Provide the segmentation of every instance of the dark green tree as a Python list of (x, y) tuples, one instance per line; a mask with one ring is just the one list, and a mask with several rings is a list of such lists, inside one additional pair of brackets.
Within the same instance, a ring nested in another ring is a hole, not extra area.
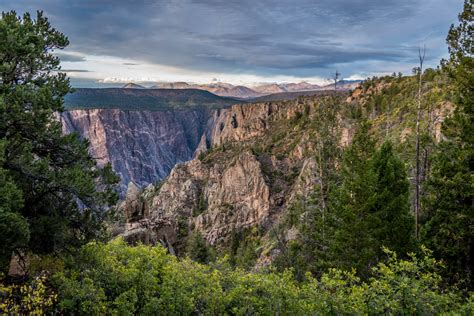
[[(0, 243), (3, 247), (0, 247), (0, 272), (6, 273), (10, 260), (12, 254), (16, 249), (25, 247), (28, 243), (29, 237), (28, 223), (24, 217), (17, 212), (19, 211), (23, 205), (23, 199), (21, 191), (16, 186), (12, 179), (8, 176), (7, 171), (0, 167)], [(4, 162), (4, 141), (0, 141), (0, 164)]]
[(34, 19), (27, 13), (20, 17), (14, 11), (2, 14), (0, 21), (0, 139), (3, 143), (4, 155), (0, 168), (4, 169), (8, 178), (22, 194), (23, 204), (17, 204), (13, 211), (27, 221), (29, 233), (32, 237), (23, 250), (41, 254), (61, 251), (65, 248), (79, 246), (91, 239), (97, 237), (102, 227), (101, 220), (108, 206), (115, 203), (117, 196), (113, 189), (113, 184), (117, 182), (117, 177), (111, 172), (110, 165), (99, 169), (88, 151), (88, 142), (79, 138), (77, 134), (63, 135), (61, 125), (57, 117), (63, 109), (63, 97), (72, 90), (64, 72), (60, 73), (60, 61), (53, 51), (67, 47), (69, 39), (53, 28), (40, 11)]
[[(304, 279), (305, 273), (309, 271), (316, 275), (321, 273), (331, 259), (328, 255), (329, 243), (334, 233), (333, 228), (335, 227), (333, 213), (329, 211), (330, 195), (336, 186), (339, 178), (338, 165), (341, 159), (342, 149), (340, 145), (341, 131), (338, 118), (341, 111), (342, 98), (336, 95), (326, 97), (316, 101), (314, 113), (310, 117), (311, 126), (307, 129), (315, 163), (317, 180), (314, 184), (313, 191), (308, 197), (302, 197), (290, 206), (284, 220), (276, 227), (272, 229), (272, 236), (278, 244), (280, 253), (274, 264), (280, 271), (291, 267), (299, 280)], [(285, 240), (285, 230), (291, 227), (295, 228), (299, 231), (298, 238), (289, 242)]]
[(365, 274), (368, 261), (373, 258), (378, 250), (372, 246), (376, 243), (371, 233), (368, 220), (375, 197), (375, 184), (376, 176), (370, 162), (376, 150), (374, 138), (370, 135), (368, 123), (362, 122), (356, 133), (350, 146), (345, 150), (341, 170), (342, 183), (331, 195), (331, 211), (337, 219), (334, 223), (335, 225), (328, 257), (332, 258), (328, 267), (336, 267), (347, 269), (356, 268), (360, 273)]
[(424, 215), (423, 242), (434, 251), (434, 255), (443, 260), (447, 266), (447, 279), (451, 282), (464, 282), (464, 286), (472, 287), (472, 272), (474, 253), (473, 239), (474, 233), (474, 147), (474, 61), (473, 57), (474, 51), (473, 0), (466, 0), (463, 11), (459, 16), (460, 24), (456, 26), (451, 26), (447, 39), (451, 59), (443, 64), (450, 77), (450, 87), (453, 91), (456, 108), (452, 116), (446, 119), (442, 128), (443, 137), (432, 160), (432, 171), (428, 179), (426, 187), (426, 211)]
[(328, 251), (333, 233), (334, 221), (333, 213), (330, 212), (329, 203), (330, 192), (335, 188), (339, 179), (339, 175), (337, 166), (340, 161), (342, 152), (340, 144), (341, 131), (338, 119), (338, 114), (341, 109), (341, 98), (334, 96), (325, 98), (319, 105), (311, 121), (315, 131), (314, 140), (314, 156), (317, 166), (317, 172), (318, 180), (314, 188), (314, 194), (303, 204), (303, 213), (301, 225), (301, 254), (309, 265), (306, 269), (316, 274), (320, 274), (322, 266), (326, 266), (327, 262), (332, 259), (328, 256)]
[(373, 259), (374, 264), (379, 261), (380, 257), (383, 254), (382, 245), (402, 255), (406, 255), (409, 251), (413, 250), (413, 244), (414, 220), (413, 216), (410, 212), (409, 193), (409, 183), (405, 166), (395, 153), (392, 144), (387, 140), (376, 153), (371, 164), (371, 167), (375, 176), (375, 181), (373, 194), (374, 198), (370, 205), (369, 228), (375, 242), (374, 247), (377, 254)]
[(341, 184), (332, 192), (330, 202), (330, 212), (333, 218), (331, 230), (333, 233), (328, 242), (329, 247), (326, 254), (327, 260), (323, 270), (333, 267), (349, 270), (354, 267), (362, 277), (368, 277), (373, 266), (377, 263), (383, 253), (381, 248), (385, 246), (394, 250), (401, 254), (405, 254), (412, 249), (413, 218), (409, 210), (409, 184), (405, 168), (403, 164), (394, 153), (390, 143), (386, 142), (376, 151), (375, 142), (371, 135), (368, 123), (362, 121), (350, 146), (345, 150), (341, 170)]
[(210, 262), (212, 256), (210, 248), (206, 241), (203, 237), (201, 233), (195, 230), (188, 238), (186, 248), (186, 253), (190, 259), (200, 263), (206, 264)]

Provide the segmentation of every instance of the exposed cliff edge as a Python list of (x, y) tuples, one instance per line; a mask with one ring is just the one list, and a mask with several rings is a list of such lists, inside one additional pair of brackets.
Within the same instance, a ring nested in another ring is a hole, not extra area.
[(64, 132), (68, 133), (74, 131), (90, 141), (92, 155), (97, 158), (100, 166), (110, 161), (114, 170), (121, 178), (121, 193), (125, 192), (129, 182), (135, 182), (140, 188), (160, 180), (167, 176), (172, 168), (178, 163), (192, 159), (194, 153), (213, 118), (215, 110), (202, 109), (167, 111), (134, 111), (114, 109), (86, 109), (64, 111), (61, 115)]
[[(181, 251), (192, 232), (199, 232), (210, 245), (229, 251), (236, 237), (250, 232), (253, 239), (258, 239), (258, 265), (264, 265), (278, 255), (281, 246), (299, 234), (289, 223), (282, 229), (280, 223), (288, 217), (289, 211), (295, 204), (313, 197), (316, 187), (321, 181), (320, 175), (321, 162), (316, 158), (324, 130), (331, 135), (340, 148), (344, 148), (351, 140), (358, 123), (363, 117), (371, 122), (373, 134), (380, 143), (387, 138), (392, 139), (409, 163), (412, 156), (415, 107), (411, 103), (415, 84), (408, 79), (389, 79), (390, 85), (383, 82), (358, 88), (351, 94), (343, 95), (303, 97), (293, 101), (268, 102), (233, 106), (213, 113), (208, 132), (202, 135), (196, 157), (190, 161), (175, 166), (168, 177), (159, 186), (149, 185), (139, 196), (140, 203), (132, 205), (125, 200), (121, 206), (127, 219), (126, 236), (130, 241), (160, 242), (170, 246), (174, 250)], [(438, 140), (442, 120), (453, 109), (444, 94), (430, 87), (427, 93), (433, 101), (424, 111), (428, 131)], [(384, 100), (379, 97), (381, 91), (390, 97)], [(334, 121), (326, 120), (332, 116)]]
[[(126, 213), (127, 225), (126, 237), (131, 241), (141, 240), (168, 243), (180, 248), (183, 240), (191, 231), (199, 231), (211, 245), (227, 245), (233, 233), (256, 227), (268, 232), (295, 199), (310, 194), (312, 185), (316, 180), (317, 166), (312, 155), (312, 132), (303, 130), (302, 114), (310, 115), (324, 103), (324, 99), (307, 98), (298, 102), (260, 103), (234, 106), (216, 113), (207, 140), (210, 145), (209, 152), (202, 148), (200, 154), (194, 159), (174, 167), (167, 179), (158, 187), (151, 185), (144, 190), (138, 204), (131, 203), (127, 200), (122, 203), (122, 210)], [(135, 192), (133, 183), (129, 192)], [(144, 230), (148, 230), (149, 234), (144, 234)]]

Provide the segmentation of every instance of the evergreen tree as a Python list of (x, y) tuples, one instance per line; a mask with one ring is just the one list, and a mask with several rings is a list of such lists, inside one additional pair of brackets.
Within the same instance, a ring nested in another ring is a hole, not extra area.
[(394, 250), (401, 254), (405, 254), (412, 249), (412, 240), (413, 218), (409, 211), (409, 185), (405, 169), (401, 161), (395, 155), (389, 142), (384, 143), (379, 150), (375, 152), (375, 142), (369, 131), (369, 125), (363, 122), (356, 133), (351, 144), (345, 151), (341, 170), (342, 182), (331, 196), (331, 212), (333, 216), (334, 233), (329, 243), (327, 268), (334, 267), (346, 269), (356, 268), (359, 274), (364, 277), (368, 276), (371, 268), (377, 263), (384, 246)]
[[(101, 219), (107, 207), (116, 201), (116, 195), (112, 186), (118, 179), (111, 171), (110, 166), (100, 169), (88, 152), (88, 142), (80, 139), (77, 134), (63, 135), (61, 125), (57, 118), (57, 113), (63, 111), (63, 97), (72, 90), (65, 74), (60, 72), (59, 59), (53, 52), (68, 46), (68, 40), (63, 34), (52, 28), (42, 12), (38, 12), (35, 20), (27, 13), (19, 18), (14, 11), (2, 14), (0, 21), (0, 139), (3, 144), (4, 157), (0, 164), (6, 175), (7, 182), (1, 183), (0, 191), (6, 190), (13, 185), (21, 192), (23, 203), (18, 202), (7, 211), (16, 213), (17, 219), (26, 220), (31, 237), (27, 245), (22, 246), (23, 250), (38, 253), (58, 252), (65, 248), (78, 246), (97, 236), (101, 230)], [(17, 248), (11, 241), (2, 245), (3, 249)]]
[(426, 190), (426, 211), (424, 215), (423, 242), (434, 251), (435, 256), (443, 260), (447, 265), (447, 277), (449, 281), (454, 282), (465, 281), (464, 285), (472, 288), (472, 271), (474, 252), (473, 240), (474, 232), (474, 147), (474, 61), (473, 57), (474, 51), (473, 0), (465, 0), (464, 11), (459, 15), (460, 25), (451, 27), (447, 39), (450, 55), (450, 60), (444, 63), (444, 69), (449, 73), (454, 96), (456, 108), (452, 116), (446, 119), (442, 126), (443, 140), (439, 143), (437, 151), (432, 160), (432, 171), (428, 179)]
[[(15, 184), (4, 169), (0, 167), (0, 245), (3, 245), (0, 248), (0, 272), (6, 273), (8, 268), (11, 256), (14, 250), (25, 247), (29, 240), (29, 235), (28, 224), (25, 218), (18, 213), (18, 211), (23, 205), (23, 199), (21, 191), (17, 188)], [(0, 141), (0, 166), (4, 161), (4, 141)]]
[(371, 164), (372, 171), (375, 175), (375, 181), (373, 194), (374, 198), (371, 202), (368, 227), (371, 232), (375, 245), (374, 245), (377, 255), (372, 259), (374, 264), (379, 261), (383, 246), (387, 247), (401, 255), (405, 255), (412, 250), (413, 244), (414, 218), (410, 212), (409, 195), (409, 184), (406, 169), (403, 163), (396, 155), (390, 142), (386, 141), (376, 153)]
[(210, 262), (211, 258), (211, 253), (210, 248), (200, 232), (194, 231), (188, 238), (186, 249), (186, 252), (190, 259), (200, 263), (206, 264)]
[(362, 122), (355, 135), (351, 144), (345, 151), (341, 171), (342, 180), (340, 186), (333, 193), (331, 197), (331, 211), (337, 219), (334, 223), (336, 225), (332, 243), (329, 252), (329, 256), (333, 260), (327, 268), (336, 267), (348, 269), (355, 268), (360, 272), (364, 274), (366, 270), (367, 261), (375, 255), (373, 247), (374, 242), (368, 224), (368, 217), (374, 198), (375, 175), (370, 165), (371, 159), (375, 151), (375, 141), (370, 135), (368, 122)]
[(310, 271), (316, 274), (321, 273), (322, 267), (326, 267), (328, 263), (333, 259), (328, 256), (328, 251), (334, 231), (333, 232), (335, 218), (329, 208), (329, 200), (331, 191), (335, 189), (339, 176), (337, 167), (340, 162), (341, 157), (340, 136), (340, 126), (338, 118), (338, 114), (340, 110), (341, 98), (335, 97), (326, 97), (316, 110), (311, 122), (316, 132), (313, 136), (314, 142), (315, 159), (317, 166), (317, 170), (318, 180), (315, 184), (313, 195), (306, 201), (302, 207), (302, 221), (300, 224), (300, 247), (293, 247), (301, 250), (302, 261), (308, 264), (307, 268), (302, 267), (303, 270)]

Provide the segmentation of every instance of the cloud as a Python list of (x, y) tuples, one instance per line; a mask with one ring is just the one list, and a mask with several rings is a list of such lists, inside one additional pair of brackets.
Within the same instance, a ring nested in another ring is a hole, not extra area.
[(86, 60), (85, 56), (78, 54), (62, 52), (63, 51), (57, 51), (56, 50), (55, 55), (59, 57), (62, 62), (81, 62), (86, 61)]
[(416, 47), (423, 42), (431, 43), (427, 53), (434, 64), (446, 54), (444, 38), (451, 23), (455, 22), (457, 13), (461, 10), (462, 4), (459, 0), (299, 0), (290, 1), (260, 0), (176, 0), (172, 1), (144, 0), (126, 1), (40, 0), (20, 0), (14, 1), (0, 0), (0, 10), (15, 9), (19, 12), (43, 9), (54, 26), (67, 34), (71, 42), (70, 49), (78, 54), (62, 54), (60, 60), (70, 62), (87, 62), (88, 55), (109, 56), (131, 60), (122, 66), (134, 66), (138, 64), (156, 64), (185, 69), (196, 72), (239, 74), (252, 74), (262, 76), (325, 76), (334, 69), (344, 67), (343, 71), (349, 75), (367, 72), (368, 67), (390, 64), (398, 71), (410, 63), (416, 63)]
[(91, 72), (90, 70), (78, 69), (61, 69), (60, 72), (73, 73), (84, 73)]

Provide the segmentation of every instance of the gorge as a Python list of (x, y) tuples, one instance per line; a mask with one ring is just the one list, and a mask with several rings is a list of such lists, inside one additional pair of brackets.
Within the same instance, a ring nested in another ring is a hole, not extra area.
[[(116, 108), (94, 108), (68, 109), (61, 117), (65, 133), (75, 131), (90, 141), (93, 156), (98, 158), (99, 164), (111, 163), (114, 170), (121, 177), (120, 192), (123, 199), (120, 208), (126, 222), (124, 235), (129, 242), (163, 243), (175, 253), (183, 253), (188, 236), (194, 231), (200, 232), (207, 243), (218, 248), (228, 247), (237, 232), (248, 234), (258, 227), (258, 241), (261, 246), (254, 264), (266, 265), (279, 255), (281, 246), (275, 245), (276, 239), (285, 244), (298, 237), (298, 230), (291, 225), (284, 224), (295, 205), (314, 196), (314, 187), (321, 183), (322, 166), (318, 162), (318, 148), (327, 140), (338, 148), (344, 148), (349, 144), (362, 117), (370, 121), (376, 138), (380, 144), (387, 137), (397, 144), (397, 150), (410, 162), (413, 140), (413, 108), (408, 105), (408, 98), (413, 92), (412, 77), (402, 78), (387, 77), (363, 84), (351, 92), (346, 91), (300, 96), (292, 100), (280, 100), (209, 107), (204, 105), (188, 108), (168, 108), (138, 110), (140, 103), (131, 108), (122, 104)], [(441, 122), (452, 108), (434, 86), (425, 93), (437, 98), (437, 103), (425, 115), (431, 117), (429, 129), (434, 138), (439, 139)], [(135, 90), (137, 95), (145, 90)], [(386, 100), (380, 101), (382, 94)]]
[[(455, 25), (455, 5), (446, 1), (394, 3), (334, 1), (310, 1), (259, 3), (236, 1), (71, 1), (10, 1), (0, 4), (0, 267), (0, 315), (470, 315), (474, 314), (474, 185), (474, 117), (473, 0), (466, 0)], [(451, 25), (444, 45), (438, 41), (444, 33), (441, 27)]]
[[(83, 138), (88, 139), (91, 145), (91, 152), (100, 166), (110, 162), (114, 170), (121, 177), (120, 192), (122, 197), (130, 181), (142, 188), (165, 178), (176, 164), (190, 160), (196, 155), (196, 151), (212, 144), (214, 138), (218, 137), (217, 126), (222, 124), (228, 108), (233, 104), (244, 103), (244, 101), (220, 97), (206, 91), (187, 89), (148, 89), (81, 89), (66, 98), (66, 110), (60, 117), (65, 133), (77, 132)], [(280, 94), (268, 96), (269, 100), (290, 99), (306, 95), (331, 95), (332, 91), (307, 91), (292, 95)]]

